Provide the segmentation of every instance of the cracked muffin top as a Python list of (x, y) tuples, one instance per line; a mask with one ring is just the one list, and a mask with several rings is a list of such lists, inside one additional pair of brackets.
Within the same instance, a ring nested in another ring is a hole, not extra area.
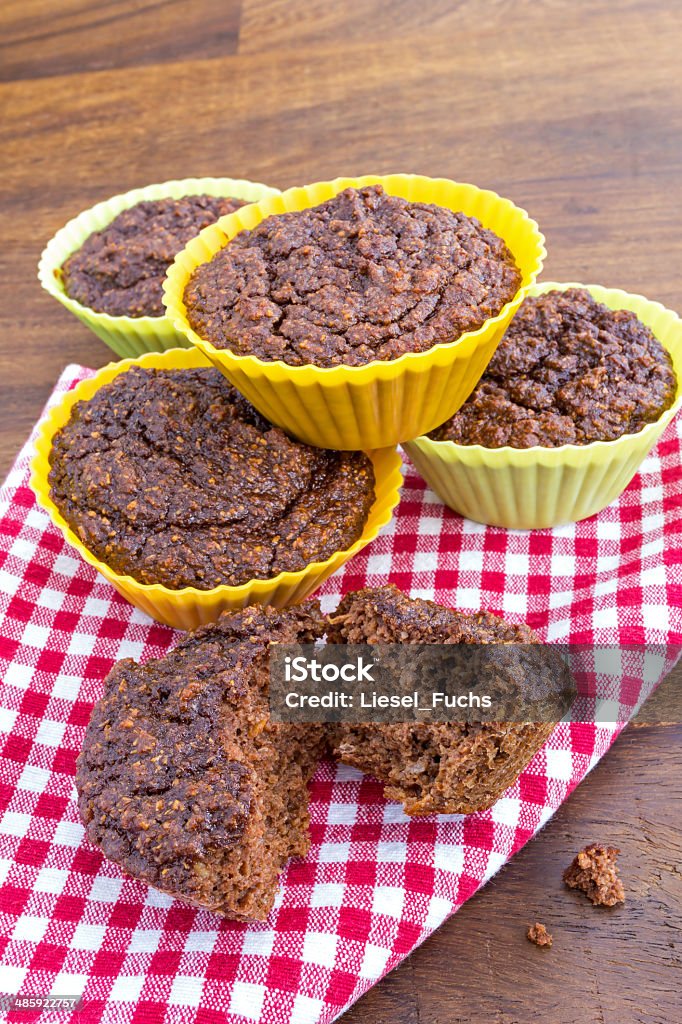
[(595, 300), (587, 290), (575, 288), (564, 291), (555, 290), (524, 300), (475, 390), (456, 414), (429, 435), (436, 440), (449, 440), (462, 445), (477, 444), (490, 448), (542, 446), (546, 447), (614, 440), (625, 434), (634, 433), (658, 419), (675, 400), (676, 378), (670, 357), (654, 335), (630, 310), (613, 310)]
[(95, 311), (115, 316), (160, 317), (164, 315), (162, 284), (167, 268), (187, 242), (208, 225), (244, 205), (243, 200), (202, 194), (141, 202), (123, 211), (106, 227), (90, 235), (62, 266), (61, 275), (67, 295)]
[(314, 208), (267, 217), (253, 230), (240, 232), (207, 263), (197, 267), (186, 286), (184, 300), (190, 325), (205, 340), (240, 355), (253, 355), (266, 361), (281, 360), (290, 365), (360, 366), (374, 360), (391, 361), (408, 352), (423, 352), (438, 344), (456, 340), (463, 332), (475, 330), (511, 300), (520, 286), (521, 274), (503, 240), (467, 215), (431, 204), (409, 202), (386, 194), (379, 184), (358, 189), (349, 188)]
[(315, 448), (293, 440), (263, 418), (214, 368), (161, 370), (133, 367), (100, 388), (90, 400), (75, 403), (70, 420), (55, 434), (50, 459), (51, 500), (86, 547), (115, 571), (147, 584), (159, 583), (173, 590), (188, 586), (206, 590), (224, 584), (236, 586), (257, 578), (271, 578), (283, 571), (297, 571), (352, 545), (362, 532), (375, 496), (372, 463), (363, 452), (338, 452)]

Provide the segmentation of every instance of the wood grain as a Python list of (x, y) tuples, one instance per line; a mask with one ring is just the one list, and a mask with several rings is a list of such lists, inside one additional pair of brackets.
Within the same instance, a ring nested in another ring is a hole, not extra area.
[[(321, 4), (287, 3), (287, 32), (258, 0), (219, 5), (222, 13), (240, 26), (238, 53), (227, 40), (218, 46), (199, 4), (196, 19), (180, 4), (168, 4), (158, 33), (173, 37), (170, 60), (129, 67), (137, 33), (134, 20), (118, 19), (108, 36), (107, 70), (85, 73), (73, 54), (74, 38), (67, 30), (74, 6), (60, 1), (40, 20), (45, 36), (31, 50), (32, 66), (12, 72), (13, 45), (3, 51), (3, 77), (15, 78), (0, 86), (0, 142), (4, 159), (0, 261), (0, 400), (5, 413), (0, 430), (0, 471), (5, 471), (66, 360), (101, 365), (109, 352), (36, 285), (35, 268), (43, 244), (66, 219), (99, 199), (141, 184), (195, 174), (232, 174), (284, 186), (346, 172), (400, 169), (452, 176), (499, 190), (530, 210), (544, 229), (549, 247), (546, 275), (559, 279), (590, 280), (638, 291), (681, 307), (679, 210), (682, 203), (682, 116), (679, 18), (665, 5), (626, 3), (616, 19), (607, 4), (493, 3), (485, 19), (474, 17), (474, 2), (380, 5), (330, 4), (335, 20), (325, 30)], [(1, 9), (9, 40), (37, 3), (10, 0)], [(23, 373), (12, 372), (11, 357), (20, 335)], [(121, 11), (123, 3), (96, 8)]]
[[(45, 242), (67, 219), (99, 200), (141, 184), (194, 175), (231, 175), (283, 186), (349, 173), (400, 170), (467, 179), (506, 194), (535, 215), (548, 238), (546, 277), (621, 286), (682, 309), (682, 64), (682, 21), (675, 6), (656, 0), (573, 2), (558, 0), (378, 0), (327, 2), (320, 0), (117, 0), (92, 5), (84, 0), (5, 0), (0, 9), (0, 409), (0, 473), (5, 473), (66, 362), (103, 366), (110, 351), (38, 286), (35, 267)], [(627, 733), (543, 833), (449, 923), (348, 1015), (347, 1022), (525, 1024), (536, 1019), (558, 1024), (655, 1024), (680, 1021), (680, 727), (641, 727)], [(558, 879), (574, 850), (594, 836), (620, 843), (632, 897), (624, 909), (603, 913), (563, 890)], [(538, 917), (555, 933), (553, 950), (537, 950), (524, 939), (525, 924)]]
[(93, 3), (88, 0), (26, 0), (22, 3), (6, 4), (0, 48), (0, 80), (8, 81), (26, 78), (40, 78), (119, 67), (132, 68), (141, 65), (170, 63), (191, 49), (203, 53), (206, 58), (236, 52), (239, 27), (239, 4), (220, 4), (212, 0), (151, 0)]

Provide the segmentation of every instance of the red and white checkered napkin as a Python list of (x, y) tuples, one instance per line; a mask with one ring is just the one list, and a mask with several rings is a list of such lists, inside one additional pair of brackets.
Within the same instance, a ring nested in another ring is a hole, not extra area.
[[(0, 524), (0, 756), (0, 993), (83, 995), (82, 1022), (313, 1024), (331, 1021), (405, 957), (504, 864), (545, 822), (614, 741), (620, 727), (584, 724), (560, 725), (512, 788), (485, 814), (409, 820), (398, 805), (383, 801), (379, 784), (349, 769), (324, 763), (312, 783), (312, 848), (307, 860), (290, 863), (273, 913), (265, 923), (246, 927), (184, 906), (125, 876), (85, 841), (74, 799), (73, 775), (84, 729), (104, 676), (119, 657), (147, 658), (165, 653), (175, 635), (131, 607), (69, 549), (35, 502), (27, 483), (28, 445), (6, 481)], [(682, 422), (670, 428), (620, 501), (590, 521), (549, 531), (514, 533), (464, 521), (444, 507), (409, 466), (398, 515), (381, 536), (322, 587), (323, 609), (333, 609), (343, 591), (392, 581), (412, 595), (433, 598), (465, 610), (486, 607), (513, 620), (526, 620), (549, 641), (682, 644)], [(70, 366), (59, 381), (59, 394), (90, 372)], [(660, 662), (661, 674), (672, 666), (673, 654)], [(9, 1020), (31, 1020), (31, 1014), (11, 1013)]]

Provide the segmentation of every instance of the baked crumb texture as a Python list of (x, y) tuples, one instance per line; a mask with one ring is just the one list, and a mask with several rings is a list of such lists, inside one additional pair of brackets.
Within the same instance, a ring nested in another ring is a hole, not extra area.
[(452, 418), (431, 433), (431, 437), (464, 445), (478, 444), (491, 449), (507, 446), (521, 449), (537, 445), (546, 447), (614, 440), (625, 434), (634, 433), (659, 418), (675, 399), (676, 377), (669, 354), (634, 313), (624, 310), (613, 311), (582, 289), (549, 292), (524, 300), (473, 393)]
[(80, 247), (64, 263), (61, 273), (67, 295), (95, 311), (115, 316), (164, 316), (162, 284), (168, 267), (178, 252), (205, 227), (244, 205), (243, 201), (235, 198), (195, 195), (177, 199), (169, 198), (141, 202), (123, 211), (106, 227), (90, 235)]
[(375, 497), (372, 461), (362, 452), (339, 452), (315, 448), (294, 440), (266, 420), (213, 367), (165, 371), (133, 367), (100, 388), (90, 400), (75, 404), (69, 421), (55, 434), (50, 459), (51, 498), (86, 548), (114, 570), (145, 584), (159, 583), (172, 590), (189, 586), (205, 590), (221, 585), (237, 586), (253, 579), (269, 579), (284, 571), (298, 571), (352, 545), (361, 535)]
[[(515, 780), (555, 727), (552, 722), (530, 723), (496, 722), (468, 723), (463, 722), (435, 723), (420, 722), (392, 724), (341, 724), (333, 728), (332, 741), (337, 759), (381, 780), (386, 798), (402, 802), (407, 814), (468, 813), (488, 808)], [(489, 613), (464, 614), (421, 599), (411, 599), (393, 586), (361, 590), (344, 596), (327, 632), (330, 642), (355, 644), (392, 643), (540, 643), (537, 636), (527, 625), (512, 625)]]
[(620, 849), (599, 844), (590, 844), (578, 853), (570, 865), (563, 873), (563, 880), (568, 887), (582, 891), (593, 904), (610, 907), (626, 901), (623, 884), (618, 876), (619, 870), (615, 862)]
[(544, 924), (539, 922), (534, 922), (536, 923), (528, 927), (526, 934), (528, 940), (537, 946), (542, 947), (551, 948), (553, 941), (552, 935), (547, 930)]
[(318, 604), (310, 604), (282, 612), (256, 606), (222, 616), (217, 622), (185, 636), (166, 657), (139, 665), (129, 659), (119, 662), (105, 680), (104, 694), (94, 707), (78, 762), (76, 780), (79, 808), (89, 839), (130, 875), (185, 901), (237, 920), (264, 919), (272, 906), (281, 869), (291, 856), (305, 856), (309, 846), (306, 785), (324, 749), (323, 727), (282, 725), (270, 722), (268, 703), (269, 665), (269, 643), (310, 643), (324, 631)]
[(408, 352), (423, 352), (440, 343), (456, 340), (463, 332), (477, 329), (516, 295), (522, 277), (504, 241), (473, 218), (432, 204), (414, 203), (386, 194), (380, 184), (359, 189), (349, 188), (314, 208), (267, 217), (254, 230), (241, 232), (209, 261), (195, 269), (183, 295), (189, 323), (198, 334), (218, 348), (227, 348), (239, 355), (254, 355), (266, 361), (281, 360), (290, 365), (362, 365), (374, 360), (393, 360)]

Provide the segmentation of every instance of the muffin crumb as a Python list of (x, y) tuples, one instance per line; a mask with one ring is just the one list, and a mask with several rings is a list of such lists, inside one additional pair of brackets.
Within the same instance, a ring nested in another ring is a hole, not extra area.
[(551, 948), (553, 943), (552, 935), (548, 932), (545, 925), (539, 921), (528, 927), (526, 935), (529, 941), (539, 947)]
[(581, 890), (594, 905), (611, 906), (625, 902), (624, 887), (618, 875), (616, 860), (620, 849), (593, 843), (581, 850), (563, 874), (564, 883), (570, 888)]

